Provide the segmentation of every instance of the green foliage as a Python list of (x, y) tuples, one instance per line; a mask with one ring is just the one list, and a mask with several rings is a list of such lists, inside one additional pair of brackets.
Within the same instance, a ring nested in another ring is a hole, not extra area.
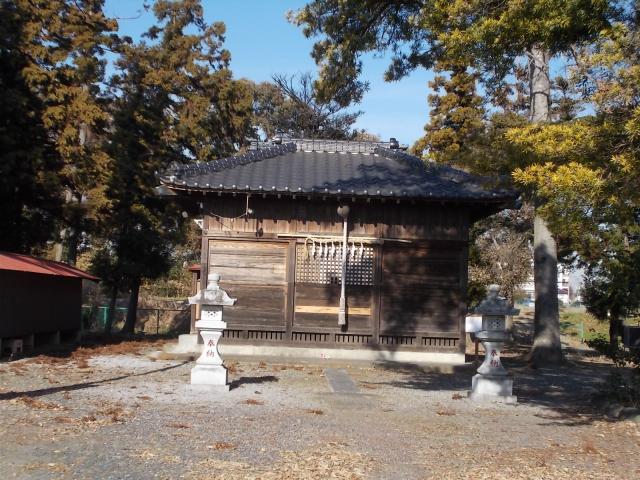
[(477, 143), (484, 132), (484, 116), (483, 99), (476, 94), (476, 81), (478, 77), (477, 73), (468, 71), (468, 67), (463, 64), (455, 65), (437, 64), (436, 71), (441, 72), (447, 70), (451, 71), (450, 76), (437, 75), (433, 80), (429, 82), (429, 87), (436, 93), (429, 95), (430, 113), (430, 122), (425, 127), (425, 136), (414, 145), (413, 150), (421, 154), (426, 153), (429, 159), (444, 163), (466, 163), (470, 160), (464, 160), (460, 157), (471, 153), (468, 145)]
[(619, 258), (602, 261), (591, 267), (587, 273), (584, 291), (584, 300), (590, 313), (602, 320), (609, 318), (619, 319), (636, 314), (640, 305), (640, 259), (637, 251), (632, 258)]
[(578, 255), (587, 268), (586, 305), (600, 320), (611, 320), (611, 342), (615, 343), (621, 320), (626, 315), (633, 314), (640, 306), (640, 182), (640, 118), (638, 107), (640, 103), (640, 35), (637, 15), (631, 14), (605, 30), (593, 44), (579, 52), (577, 67), (572, 70), (571, 81), (575, 87), (581, 87), (595, 112), (589, 117), (556, 124), (533, 126), (508, 131), (507, 137), (527, 155), (534, 159), (531, 165), (515, 170), (513, 177), (518, 184), (534, 192), (541, 205), (540, 211), (547, 219), (551, 227)]
[(0, 233), (0, 250), (28, 252), (44, 245), (46, 241), (51, 239), (60, 213), (61, 201), (59, 195), (61, 187), (57, 172), (60, 168), (60, 161), (54, 154), (54, 147), (48, 136), (43, 117), (46, 106), (42, 98), (34, 94), (25, 72), (31, 63), (25, 51), (25, 38), (27, 34), (27, 13), (24, 5), (12, 1), (4, 0), (0, 3), (0, 87), (2, 91), (0, 98)]
[[(93, 265), (100, 275), (106, 274), (114, 288), (130, 290), (134, 308), (142, 280), (160, 277), (170, 269), (174, 246), (183, 240), (184, 226), (177, 206), (156, 197), (154, 189), (157, 185), (155, 172), (164, 170), (173, 162), (203, 161), (230, 154), (242, 146), (250, 128), (251, 96), (247, 83), (234, 81), (228, 68), (230, 54), (222, 48), (224, 25), (218, 23), (209, 25), (204, 22), (202, 8), (198, 0), (159, 1), (153, 6), (158, 23), (145, 34), (152, 42), (121, 43), (116, 64), (118, 72), (109, 82), (112, 94), (111, 129), (106, 151), (111, 159), (106, 194), (108, 202), (102, 212), (101, 235), (103, 242)], [(134, 310), (128, 317), (126, 328), (133, 329)]]
[(591, 348), (597, 351), (602, 355), (610, 358), (614, 357), (618, 349), (617, 346), (612, 348), (608, 338), (604, 334), (599, 334), (589, 339), (587, 339), (585, 343)]
[(104, 52), (116, 42), (111, 33), (117, 30), (117, 23), (103, 14), (103, 0), (63, 0), (35, 1), (19, 0), (15, 3), (21, 8), (25, 34), (19, 48), (27, 60), (22, 73), (31, 90), (42, 102), (43, 108), (39, 114), (58, 162), (56, 175), (65, 194), (60, 225), (66, 245), (66, 260), (75, 264), (81, 234), (95, 227), (96, 213), (104, 198), (105, 168), (108, 160), (102, 148), (105, 129), (108, 121), (107, 102), (100, 90), (104, 79)]
[(442, 61), (468, 64), (472, 61), (482, 74), (489, 92), (501, 88), (508, 73), (513, 71), (514, 60), (533, 46), (538, 45), (554, 54), (570, 50), (574, 43), (595, 37), (607, 23), (612, 10), (607, 0), (542, 0), (533, 2), (514, 0), (490, 3), (476, 0), (430, 0), (423, 2), (382, 2), (371, 0), (342, 1), (338, 0), (314, 0), (298, 11), (290, 13), (290, 20), (303, 28), (306, 37), (324, 36), (314, 44), (312, 55), (320, 66), (319, 93), (322, 98), (335, 98), (344, 106), (351, 101), (360, 99), (368, 84), (358, 78), (362, 69), (361, 55), (370, 52), (391, 51), (392, 59), (385, 75), (386, 80), (397, 80), (417, 68), (432, 68)]
[(612, 359), (616, 368), (607, 378), (602, 390), (602, 394), (608, 398), (626, 406), (640, 407), (640, 349), (626, 349), (620, 348), (618, 344), (612, 345), (606, 337), (602, 335), (586, 342), (589, 346), (603, 355)]

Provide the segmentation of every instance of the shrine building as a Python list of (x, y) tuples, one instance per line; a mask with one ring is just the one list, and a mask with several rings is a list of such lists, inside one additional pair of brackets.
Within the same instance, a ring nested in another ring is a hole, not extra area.
[(481, 179), (451, 167), (426, 162), (399, 149), (397, 142), (361, 142), (295, 139), (274, 143), (254, 142), (246, 153), (205, 163), (175, 166), (160, 175), (161, 192), (202, 212), (202, 250), (200, 279), (202, 288), (210, 272), (221, 274), (221, 286), (238, 302), (224, 311), (227, 324), (220, 348), (226, 353), (382, 360), (464, 362), (468, 243), (469, 227), (479, 219), (513, 206), (515, 198), (511, 191), (486, 188)]

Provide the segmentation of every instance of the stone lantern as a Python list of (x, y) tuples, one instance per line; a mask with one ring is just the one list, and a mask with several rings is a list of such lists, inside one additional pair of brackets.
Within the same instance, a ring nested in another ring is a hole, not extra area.
[(518, 400), (512, 394), (513, 380), (502, 365), (500, 356), (503, 345), (509, 336), (506, 330), (506, 315), (518, 315), (519, 310), (510, 307), (504, 299), (498, 296), (500, 288), (498, 285), (489, 285), (487, 296), (473, 312), (482, 316), (482, 328), (475, 336), (481, 341), (485, 350), (485, 357), (484, 361), (477, 370), (477, 374), (473, 377), (470, 398), (476, 400), (502, 401), (508, 403), (514, 403)]
[(195, 323), (196, 328), (203, 339), (203, 348), (202, 353), (196, 361), (196, 365), (191, 371), (191, 384), (205, 387), (211, 390), (229, 391), (227, 370), (224, 366), (218, 350), (218, 342), (227, 325), (223, 320), (223, 307), (235, 305), (236, 299), (230, 298), (227, 293), (219, 287), (220, 274), (213, 273), (208, 275), (207, 282), (207, 287), (188, 299), (190, 304), (200, 305), (201, 311), (200, 320)]

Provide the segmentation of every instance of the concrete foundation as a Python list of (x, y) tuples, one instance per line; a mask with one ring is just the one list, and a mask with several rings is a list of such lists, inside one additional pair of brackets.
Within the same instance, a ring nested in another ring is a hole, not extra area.
[[(273, 345), (267, 346), (263, 345), (259, 346), (252, 345), (232, 344), (221, 343), (218, 347), (221, 356), (245, 357), (263, 357), (286, 358), (306, 360), (351, 360), (355, 361), (413, 363), (453, 365), (465, 365), (465, 354), (459, 353), (402, 351), (356, 349), (305, 348)], [(197, 334), (186, 334), (180, 336), (177, 344), (166, 345), (164, 349), (167, 353), (200, 355), (202, 351), (202, 344), (198, 342)]]
[(411, 351), (359, 349), (346, 349), (310, 348), (279, 346), (263, 346), (228, 344), (223, 343), (218, 347), (222, 356), (284, 357), (301, 359), (336, 360), (356, 360), (376, 362), (423, 363), (431, 364), (435, 363), (451, 365), (461, 365), (465, 363), (465, 355), (461, 353), (427, 352)]

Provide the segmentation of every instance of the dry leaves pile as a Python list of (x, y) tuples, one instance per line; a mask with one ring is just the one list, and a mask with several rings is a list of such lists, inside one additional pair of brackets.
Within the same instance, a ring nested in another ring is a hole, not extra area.
[(65, 406), (49, 402), (42, 401), (31, 397), (25, 396), (21, 396), (9, 401), (13, 404), (19, 403), (23, 404), (28, 407), (36, 409), (45, 410), (64, 411), (68, 410)]
[[(462, 448), (448, 451), (449, 458), (447, 462), (425, 460), (425, 471), (430, 473), (426, 478), (445, 479), (490, 478), (494, 480), (532, 480), (543, 479), (564, 480), (589, 479), (620, 479), (620, 475), (612, 470), (611, 466), (621, 458), (613, 458), (605, 452), (605, 445), (598, 445), (594, 438), (588, 438), (576, 439), (577, 443), (570, 445), (561, 445), (552, 441), (548, 448), (525, 448), (497, 450), (499, 446), (495, 445), (491, 448), (486, 448), (481, 455), (472, 453), (470, 448)], [(614, 426), (618, 434), (629, 438), (629, 453), (621, 455), (631, 461), (634, 450), (637, 454), (640, 444), (637, 439), (633, 439), (637, 430), (634, 426), (619, 424)], [(629, 478), (638, 478), (640, 471), (635, 471), (629, 464)], [(424, 454), (425, 459), (433, 458), (433, 452)]]
[(239, 462), (226, 461), (212, 458), (203, 461), (196, 465), (194, 469), (186, 473), (185, 478), (189, 480), (212, 480), (216, 479), (235, 480), (309, 480), (316, 479), (355, 480), (364, 479), (367, 473), (372, 470), (373, 460), (359, 453), (349, 451), (346, 444), (331, 442), (314, 448), (296, 452), (283, 452), (280, 460), (272, 465), (267, 465), (259, 467)]

